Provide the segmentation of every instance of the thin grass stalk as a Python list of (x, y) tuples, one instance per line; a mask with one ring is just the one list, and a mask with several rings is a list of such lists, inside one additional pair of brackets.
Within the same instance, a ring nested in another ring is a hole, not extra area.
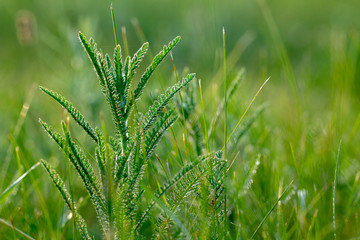
[[(13, 138), (16, 139), (18, 136), (23, 125), (29, 109), (30, 109), (31, 104), (35, 91), (36, 87), (35, 84), (34, 84), (28, 94), (20, 112), (15, 127), (13, 134)], [(10, 163), (13, 152), (13, 149), (14, 145), (10, 144), (8, 147), (5, 159), (3, 163), (1, 173), (0, 171), (0, 176), (6, 176)], [(0, 180), (0, 191), (3, 187), (5, 177), (1, 177)]]
[(253, 239), (257, 233), (260, 229), (261, 227), (269, 216), (273, 211), (277, 205), (280, 200), (281, 202), (281, 200), (290, 189), (294, 181), (293, 179), (284, 191), (272, 206), (270, 210), (267, 213), (258, 226), (250, 238), (251, 239)]
[(334, 236), (334, 240), (338, 239), (337, 238), (336, 229), (337, 228), (336, 223), (336, 211), (335, 207), (336, 203), (336, 186), (338, 174), (339, 167), (340, 153), (342, 141), (340, 139), (340, 141), (336, 157), (336, 164), (334, 177), (333, 190), (332, 208), (333, 214), (333, 224)]
[(199, 79), (199, 88), (200, 96), (202, 111), (203, 118), (204, 132), (205, 140), (206, 142), (207, 152), (210, 152), (209, 143), (207, 128), (205, 114), (205, 110), (204, 106), (202, 90), (201, 79)]
[(112, 3), (111, 2), (110, 8), (112, 20), (114, 35), (115, 46), (116, 45), (118, 45), (116, 30), (115, 22), (115, 18), (114, 16)]
[(227, 175), (227, 128), (227, 83), (226, 62), (226, 52), (225, 31), (224, 26), (222, 30), (223, 34), (223, 65), (224, 93), (224, 157), (225, 163), (223, 180), (224, 194), (224, 208), (225, 224), (224, 228), (225, 232), (225, 238), (227, 235), (227, 228), (228, 224), (227, 217), (227, 203), (226, 198), (227, 200), (227, 189), (226, 185)]
[(355, 228), (356, 232), (356, 239), (360, 239), (359, 229), (358, 228), (359, 224), (358, 217), (358, 213), (356, 213), (355, 216), (355, 224), (356, 222), (355, 226), (356, 230)]
[[(242, 121), (249, 110), (253, 103), (257, 97), (258, 95), (269, 80), (270, 78), (269, 76), (269, 78), (265, 80), (265, 81), (261, 86), (249, 104), (241, 117), (233, 130), (228, 138), (226, 142), (228, 142), (232, 139), (231, 138), (234, 134)], [(225, 145), (222, 149), (222, 152), (225, 148)]]
[[(227, 59), (227, 69), (230, 70), (234, 68), (236, 64), (239, 60), (242, 55), (242, 52), (254, 41), (255, 37), (249, 32), (247, 33), (246, 33), (238, 40), (236, 44), (233, 48), (229, 53)], [(219, 87), (221, 87), (223, 83), (222, 78), (223, 72), (221, 68), (219, 68), (209, 82), (215, 84)], [(214, 95), (210, 92), (212, 92), (212, 87), (207, 87), (204, 91), (204, 96)], [(206, 98), (205, 97), (204, 102), (205, 107), (207, 107), (210, 103), (211, 98)]]

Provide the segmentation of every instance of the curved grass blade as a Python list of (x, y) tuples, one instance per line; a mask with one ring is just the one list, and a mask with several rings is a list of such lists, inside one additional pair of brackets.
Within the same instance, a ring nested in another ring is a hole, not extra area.
[[(31, 105), (34, 94), (37, 87), (33, 84), (23, 105), (19, 115), (12, 135), (15, 139), (17, 138), (24, 123)], [(9, 167), (11, 160), (11, 159), (13, 152), (13, 146), (9, 144), (7, 151), (5, 159), (2, 162), (1, 170), (0, 172), (0, 176), (5, 176)], [(0, 179), (0, 189), (4, 188), (3, 187), (3, 183), (5, 179), (6, 178), (2, 177)]]
[[(243, 114), (240, 118), (238, 122), (233, 130), (227, 139), (227, 142), (229, 142), (239, 126), (245, 116), (249, 110), (253, 103), (257, 97), (258, 95), (266, 84), (270, 79), (270, 77), (265, 80), (265, 81), (261, 86), (247, 107)], [(223, 149), (225, 148), (224, 146)]]

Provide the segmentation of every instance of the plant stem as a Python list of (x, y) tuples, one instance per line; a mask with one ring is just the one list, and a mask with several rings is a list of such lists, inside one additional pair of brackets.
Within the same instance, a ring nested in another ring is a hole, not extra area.
[(112, 2), (110, 8), (112, 20), (113, 25), (114, 35), (115, 45), (119, 45), (118, 44), (116, 31), (115, 20), (113, 11)]

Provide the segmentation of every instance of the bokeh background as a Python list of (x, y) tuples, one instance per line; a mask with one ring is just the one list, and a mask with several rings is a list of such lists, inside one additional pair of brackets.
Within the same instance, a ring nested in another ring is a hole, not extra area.
[[(162, 46), (179, 34), (183, 39), (173, 52), (175, 64), (179, 72), (186, 68), (197, 74), (197, 78), (202, 80), (208, 121), (215, 113), (218, 100), (222, 95), (222, 27), (226, 32), (227, 65), (229, 77), (233, 75), (241, 68), (246, 68), (246, 77), (234, 99), (230, 103), (229, 129), (232, 129), (257, 90), (267, 78), (272, 77), (255, 102), (257, 106), (265, 102), (269, 105), (239, 148), (242, 154), (234, 169), (245, 169), (247, 157), (260, 153), (265, 156), (254, 183), (256, 199), (276, 199), (280, 187), (294, 178), (298, 191), (294, 193), (296, 213), (300, 238), (304, 237), (316, 212), (317, 233), (314, 237), (332, 237), (332, 199), (331, 186), (334, 176), (337, 150), (341, 142), (338, 208), (339, 233), (341, 237), (355, 239), (359, 234), (357, 218), (359, 210), (359, 190), (357, 186), (360, 168), (359, 140), (360, 110), (360, 1), (313, 0), (293, 1), (278, 0), (174, 1), (155, 0), (151, 1), (112, 1), (115, 17), (118, 42), (124, 46), (121, 29), (125, 27), (129, 52), (134, 53), (144, 40), (149, 41), (152, 55), (161, 50)], [(49, 159), (61, 169), (61, 152), (49, 141), (38, 123), (40, 117), (57, 127), (64, 116), (63, 110), (39, 90), (39, 84), (55, 90), (66, 96), (94, 123), (100, 123), (99, 112), (108, 113), (96, 77), (77, 37), (78, 31), (93, 37), (104, 52), (112, 52), (114, 47), (114, 37), (110, 11), (111, 1), (93, 1), (77, 0), (47, 1), (1, 0), (0, 5), (0, 185), (1, 192), (19, 175), (19, 166), (27, 169), (41, 158)], [(47, 228), (40, 229), (33, 217), (44, 223), (51, 218), (52, 236), (67, 236), (59, 233), (66, 221), (59, 220), (64, 212), (63, 208), (54, 210), (54, 215), (46, 219), (43, 212), (52, 205), (61, 206), (62, 201), (43, 170), (39, 168), (34, 171), (32, 178), (25, 181), (22, 194), (18, 191), (0, 210), (0, 219), (16, 219), (16, 225), (35, 235), (48, 236)], [(149, 101), (162, 89), (171, 85), (173, 70), (169, 57), (161, 66), (144, 96)], [(254, 207), (261, 210), (249, 221), (252, 228), (271, 205), (271, 201)], [(0, 227), (0, 233), (9, 234), (11, 230)], [(21, 114), (24, 103), (30, 108), (26, 111)], [(304, 207), (299, 203), (302, 198), (306, 203)], [(18, 210), (25, 209), (25, 218)], [(85, 136), (78, 138), (87, 143)], [(24, 195), (30, 200), (25, 203)], [(107, 120), (111, 127), (111, 118)]]

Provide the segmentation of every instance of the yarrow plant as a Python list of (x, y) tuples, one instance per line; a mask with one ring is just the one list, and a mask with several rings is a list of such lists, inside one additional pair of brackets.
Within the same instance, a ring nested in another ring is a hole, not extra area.
[[(43, 120), (39, 120), (41, 125), (49, 135), (59, 146), (73, 165), (81, 179), (94, 207), (105, 239), (127, 239), (141, 236), (138, 230), (149, 217), (154, 206), (162, 201), (171, 188), (171, 197), (166, 198), (166, 205), (165, 216), (174, 213), (184, 198), (192, 191), (206, 171), (210, 161), (212, 167), (221, 164), (221, 153), (209, 153), (201, 155), (186, 165), (153, 194), (152, 201), (146, 202), (147, 206), (139, 208), (146, 187), (142, 183), (143, 176), (154, 150), (164, 134), (178, 118), (176, 110), (166, 106), (176, 93), (195, 78), (195, 74), (188, 74), (180, 81), (168, 89), (155, 100), (146, 112), (138, 112), (136, 106), (151, 76), (157, 67), (179, 41), (181, 37), (176, 37), (157, 54), (141, 76), (136, 86), (132, 92), (133, 78), (148, 49), (149, 43), (143, 44), (133, 57), (123, 57), (120, 45), (115, 47), (112, 60), (108, 54), (103, 54), (97, 47), (94, 39), (88, 39), (79, 31), (79, 38), (93, 65), (103, 92), (111, 110), (115, 131), (108, 139), (98, 127), (93, 127), (73, 105), (61, 95), (44, 87), (40, 87), (42, 91), (59, 103), (96, 144), (94, 162), (88, 159), (81, 148), (76, 144), (69, 130), (69, 122), (62, 121), (62, 134), (57, 132)], [(55, 184), (73, 214), (77, 228), (84, 239), (92, 239), (92, 234), (88, 231), (86, 222), (77, 211), (76, 204), (66, 188), (65, 183), (55, 169), (47, 162), (42, 160), (42, 164)], [(135, 124), (128, 124), (131, 120)], [(164, 225), (160, 223), (160, 229)]]

